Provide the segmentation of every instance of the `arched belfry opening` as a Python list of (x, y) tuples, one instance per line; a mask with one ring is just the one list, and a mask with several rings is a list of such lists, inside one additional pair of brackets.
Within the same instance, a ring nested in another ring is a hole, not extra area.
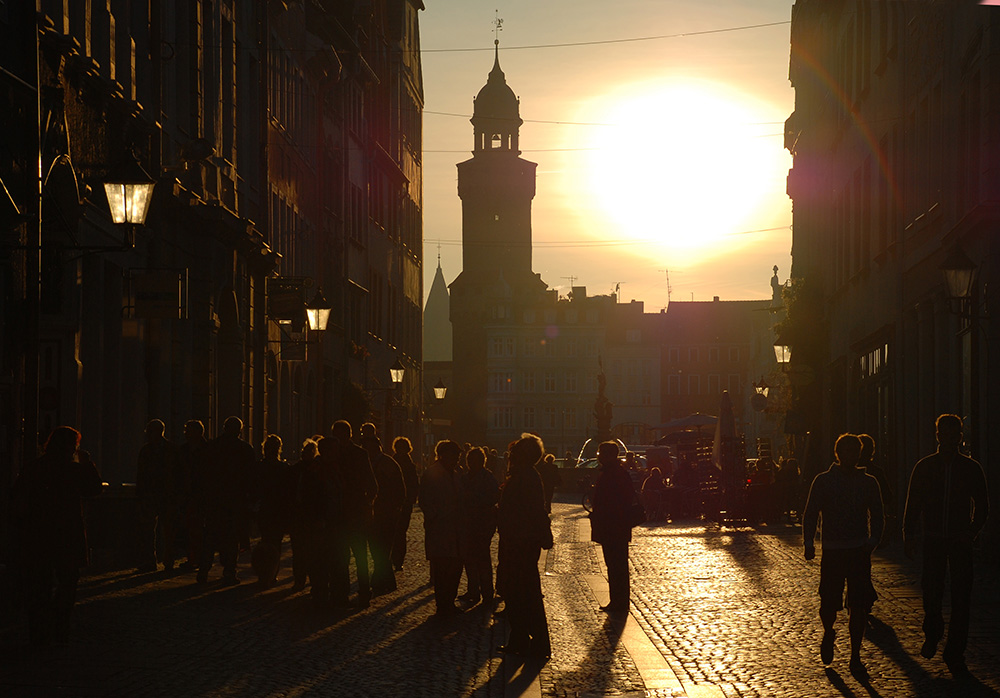
[(519, 127), (523, 122), (519, 116), (519, 102), (513, 91), (507, 84), (499, 63), (499, 40), (495, 44), (495, 60), (493, 68), (489, 74), (487, 84), (481, 89), (474, 102), (474, 113), (471, 121), (474, 127), (475, 141), (474, 155), (487, 152), (520, 154), (518, 141)]

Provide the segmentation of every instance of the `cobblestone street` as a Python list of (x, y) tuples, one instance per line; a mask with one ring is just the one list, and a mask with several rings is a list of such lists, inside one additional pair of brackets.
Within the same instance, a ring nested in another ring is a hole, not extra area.
[(0, 693), (4, 696), (573, 696), (633, 696), (711, 698), (726, 696), (1000, 696), (1000, 606), (995, 569), (978, 569), (968, 663), (974, 679), (955, 683), (939, 658), (925, 660), (919, 657), (921, 612), (915, 565), (898, 563), (898, 544), (876, 560), (874, 578), (880, 596), (862, 654), (873, 676), (864, 686), (848, 674), (846, 616), (838, 620), (837, 655), (829, 669), (819, 661), (818, 563), (803, 560), (796, 526), (721, 531), (699, 523), (650, 525), (636, 529), (631, 554), (633, 608), (629, 618), (610, 618), (599, 610), (607, 594), (599, 547), (589, 541), (589, 522), (579, 505), (562, 503), (553, 507), (554, 548), (542, 557), (543, 587), (553, 646), (553, 659), (540, 667), (503, 661), (495, 648), (504, 642), (505, 624), (479, 605), (457, 618), (435, 618), (418, 512), (411, 525), (408, 557), (397, 592), (376, 598), (369, 609), (341, 614), (317, 612), (307, 592), (293, 594), (287, 556), (276, 587), (263, 590), (246, 568), (241, 586), (195, 585), (193, 573), (134, 575), (129, 571), (112, 571), (83, 578), (69, 646), (32, 653), (23, 648), (24, 632), (19, 622), (5, 622), (0, 630)]

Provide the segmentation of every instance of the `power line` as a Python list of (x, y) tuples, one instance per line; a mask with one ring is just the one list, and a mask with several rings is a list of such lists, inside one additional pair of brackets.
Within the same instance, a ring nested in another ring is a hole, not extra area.
[[(654, 245), (655, 241), (644, 239), (624, 240), (617, 239), (613, 240), (579, 240), (557, 241), (534, 241), (530, 243), (531, 247), (539, 249), (581, 248), (593, 248), (626, 245)], [(470, 247), (517, 247), (524, 246), (524, 243), (513, 243), (509, 241), (503, 241), (466, 243)], [(771, 232), (791, 229), (790, 225), (768, 228), (733, 232), (724, 234), (727, 236), (744, 235)], [(463, 246), (462, 240), (434, 238), (424, 238), (423, 243), (427, 245), (432, 243), (439, 246)]]
[[(621, 126), (622, 124), (597, 122), (583, 122), (535, 119), (521, 119), (525, 123), (532, 123), (562, 125), (596, 126), (615, 127)], [(428, 110), (425, 109), (421, 112), (426, 115), (446, 116), (467, 119), (471, 119), (472, 115), (466, 114)], [(768, 122), (751, 122), (743, 125), (749, 126), (768, 125), (780, 125), (786, 123), (783, 121), (772, 121)], [(491, 117), (491, 120), (498, 121), (505, 120)], [(512, 118), (507, 120), (514, 121)]]
[[(505, 46), (504, 51), (527, 50), (602, 45), (651, 41), (707, 35), (763, 28), (786, 25), (790, 25), (790, 20), (783, 21), (706, 30), (654, 36), (575, 42), (514, 46)], [(478, 48), (424, 49), (420, 49), (420, 53), (484, 52), (495, 50), (491, 47)]]

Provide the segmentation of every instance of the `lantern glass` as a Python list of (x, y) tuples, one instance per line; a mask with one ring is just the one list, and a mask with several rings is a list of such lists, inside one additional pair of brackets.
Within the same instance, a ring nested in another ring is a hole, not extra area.
[(332, 309), (322, 293), (321, 289), (317, 289), (316, 293), (312, 300), (306, 307), (308, 325), (310, 330), (325, 331), (327, 328)]
[(330, 308), (307, 308), (307, 316), (309, 329), (315, 331), (325, 331), (327, 328), (332, 309)]
[(435, 398), (438, 400), (442, 400), (446, 397), (447, 388), (444, 383), (442, 379), (439, 380), (433, 389)]
[(393, 384), (398, 386), (402, 383), (405, 370), (398, 358), (390, 368), (390, 377)]
[(789, 363), (791, 356), (791, 346), (783, 344), (775, 344), (774, 346), (775, 356), (778, 363), (783, 365)]

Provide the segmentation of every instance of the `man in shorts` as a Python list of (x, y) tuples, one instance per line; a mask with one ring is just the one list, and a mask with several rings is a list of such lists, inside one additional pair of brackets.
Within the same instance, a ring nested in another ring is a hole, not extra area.
[(844, 434), (839, 437), (835, 445), (836, 462), (826, 471), (816, 476), (811, 486), (804, 512), (802, 525), (806, 560), (815, 558), (815, 538), (818, 520), (822, 516), (822, 554), (820, 574), (820, 617), (825, 631), (821, 644), (822, 663), (829, 665), (833, 660), (835, 632), (833, 628), (837, 612), (843, 608), (844, 586), (846, 581), (851, 655), (849, 668), (852, 674), (864, 678), (868, 673), (860, 658), (860, 650), (869, 613), (877, 596), (871, 580), (871, 554), (880, 541), (884, 527), (883, 505), (878, 481), (858, 466), (862, 447), (862, 441), (854, 434)]

